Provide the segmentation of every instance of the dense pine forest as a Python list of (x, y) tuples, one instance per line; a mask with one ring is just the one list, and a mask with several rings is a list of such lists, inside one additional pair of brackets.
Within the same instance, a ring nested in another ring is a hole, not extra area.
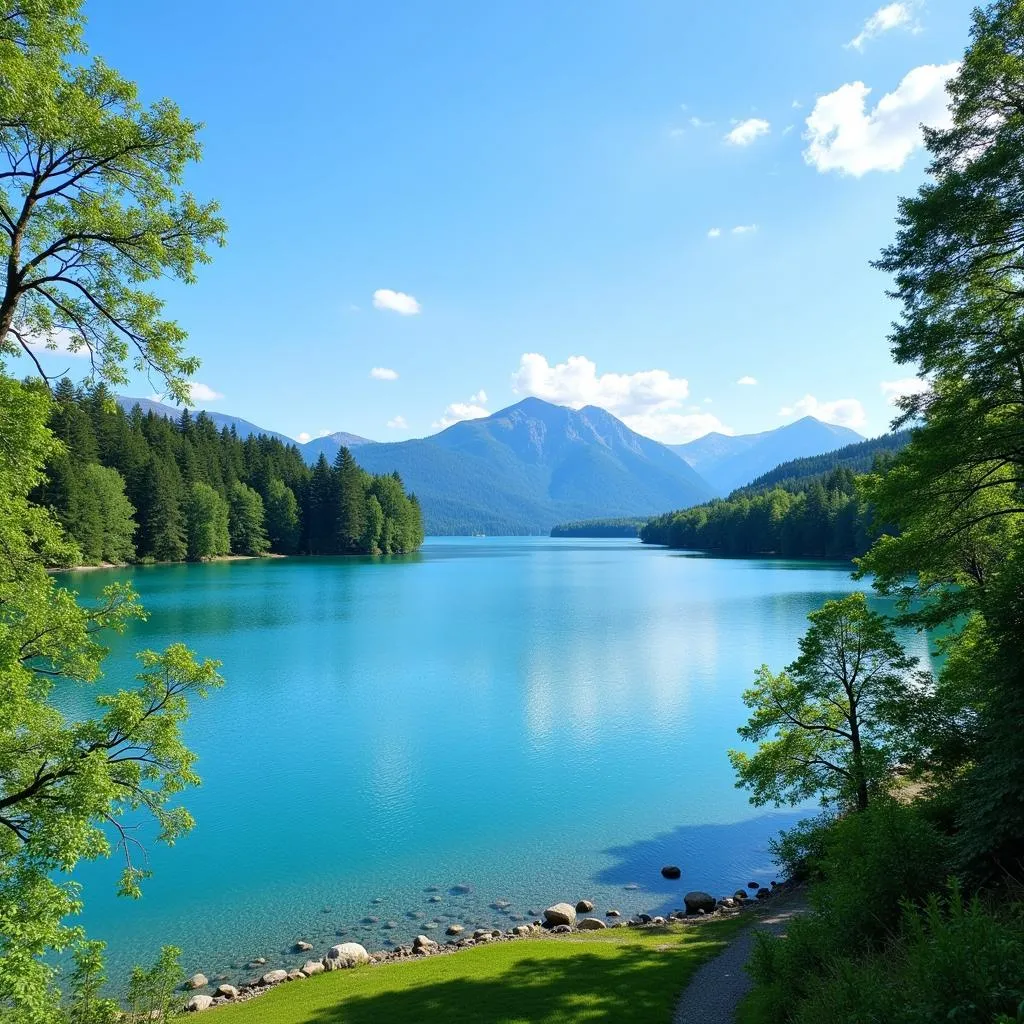
[(39, 504), (51, 507), (76, 545), (83, 563), (199, 560), (230, 554), (396, 554), (414, 551), (423, 541), (422, 515), (416, 497), (405, 493), (398, 475), (371, 476), (358, 466), (347, 448), (342, 447), (332, 466), (324, 456), (310, 469), (295, 446), (263, 435), (240, 439), (232, 428), (218, 429), (207, 415), (184, 410), (177, 422), (136, 408), (125, 414), (103, 385), (79, 389), (66, 379), (56, 384), (49, 426), (65, 448), (48, 460), (45, 480), (33, 496)]
[(558, 524), (551, 529), (550, 536), (554, 538), (564, 537), (595, 538), (632, 538), (637, 536), (645, 523), (644, 518), (628, 517), (575, 521)]

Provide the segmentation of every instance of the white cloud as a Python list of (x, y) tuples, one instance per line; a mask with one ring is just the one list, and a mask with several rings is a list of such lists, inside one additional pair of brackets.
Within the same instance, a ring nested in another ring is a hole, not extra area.
[(731, 435), (735, 431), (724, 425), (714, 414), (703, 412), (687, 413), (656, 412), (637, 415), (624, 416), (623, 421), (632, 431), (665, 443), (674, 444), (686, 443), (713, 431)]
[(29, 349), (36, 353), (48, 353), (79, 358), (87, 358), (91, 352), (85, 344), (75, 345), (73, 332), (64, 328), (55, 328), (47, 335), (30, 331), (20, 326), (17, 330), (22, 334)]
[(725, 137), (725, 141), (733, 145), (744, 146), (749, 145), (759, 137), (770, 132), (770, 123), (764, 119), (756, 118), (749, 118), (735, 124)]
[(717, 227), (713, 227), (708, 230), (707, 235), (708, 238), (716, 238), (720, 237), (721, 233), (721, 229)]
[(397, 415), (387, 421), (386, 426), (391, 429), (399, 429), (401, 430), (408, 429), (408, 423), (402, 415)]
[(697, 116), (690, 117), (690, 125), (697, 129), (701, 129), (713, 126), (715, 122), (711, 121), (706, 121)]
[(418, 300), (408, 294), (390, 289), (377, 289), (373, 294), (373, 306), (378, 309), (394, 311), (404, 316), (416, 315), (421, 312), (421, 305)]
[(791, 109), (799, 109), (803, 106), (799, 99), (794, 99), (791, 104)]
[(859, 34), (845, 44), (846, 47), (861, 50), (867, 41), (893, 29), (904, 26), (913, 29), (915, 25), (912, 8), (912, 3), (894, 2), (880, 8), (866, 20)]
[(455, 423), (467, 420), (487, 417), (492, 414), (483, 406), (487, 399), (486, 393), (481, 389), (464, 402), (456, 402), (447, 406), (439, 420), (433, 423), (434, 429), (443, 429)]
[(297, 440), (301, 443), (305, 443), (311, 440), (311, 435), (307, 432), (300, 432), (297, 437)]
[(757, 224), (751, 224), (749, 225), (739, 225), (735, 226), (731, 229), (731, 233), (736, 235), (752, 233), (758, 230)]
[(398, 379), (399, 374), (393, 369), (382, 367), (373, 367), (370, 372), (370, 377), (377, 380), (386, 381), (393, 381)]
[(746, 375), (739, 378), (736, 382), (738, 385), (753, 386), (758, 384), (758, 381), (752, 376)]
[(189, 383), (191, 403), (210, 402), (224, 398), (223, 394), (216, 391), (204, 383), (193, 381)]
[(791, 405), (781, 409), (779, 415), (788, 418), (800, 418), (806, 416), (812, 416), (822, 421), (852, 428), (862, 426), (866, 420), (865, 410), (859, 400), (848, 398), (825, 402), (820, 401), (812, 395), (808, 394)]
[(882, 393), (890, 405), (896, 405), (899, 398), (924, 393), (929, 390), (929, 383), (917, 377), (908, 377), (890, 381), (882, 381), (880, 385)]
[(806, 122), (805, 138), (809, 144), (804, 153), (805, 161), (822, 173), (834, 170), (857, 177), (872, 171), (899, 171), (913, 152), (923, 145), (921, 123), (938, 128), (948, 127), (951, 122), (945, 85), (958, 69), (956, 62), (942, 65), (924, 65), (909, 71), (894, 91), (884, 95), (870, 112), (866, 108), (866, 99), (871, 90), (861, 81), (844, 84), (833, 92), (818, 98)]

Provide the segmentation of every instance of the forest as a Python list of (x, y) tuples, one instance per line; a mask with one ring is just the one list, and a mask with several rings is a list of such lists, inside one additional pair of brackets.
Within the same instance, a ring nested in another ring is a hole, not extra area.
[(77, 387), (65, 377), (55, 385), (49, 427), (64, 446), (46, 463), (44, 480), (33, 494), (33, 500), (53, 511), (78, 549), (77, 560), (84, 564), (202, 560), (231, 554), (390, 555), (415, 551), (423, 541), (422, 514), (416, 497), (406, 494), (398, 474), (373, 476), (360, 469), (348, 448), (341, 448), (332, 466), (324, 456), (310, 469), (295, 446), (263, 435), (240, 439), (232, 428), (218, 429), (207, 415), (183, 410), (177, 422), (153, 413), (143, 414), (138, 406), (125, 414), (104, 384)]
[(672, 548), (706, 550), (720, 554), (745, 556), (771, 554), (783, 557), (803, 557), (849, 559), (864, 554), (870, 546), (869, 514), (856, 495), (856, 475), (848, 468), (838, 468), (824, 475), (799, 480), (800, 489), (776, 485), (759, 493), (749, 494), (736, 493), (728, 498), (666, 514), (650, 520), (640, 531), (641, 540), (648, 544), (664, 545)]

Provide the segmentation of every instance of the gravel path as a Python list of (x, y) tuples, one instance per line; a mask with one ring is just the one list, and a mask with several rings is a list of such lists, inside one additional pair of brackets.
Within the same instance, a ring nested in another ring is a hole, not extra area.
[(681, 996), (674, 1017), (674, 1024), (733, 1024), (737, 1007), (754, 983), (744, 968), (750, 956), (754, 943), (754, 931), (764, 931), (774, 935), (784, 934), (788, 921), (807, 909), (801, 894), (793, 894), (765, 913), (758, 913), (758, 920), (746, 929), (723, 953), (700, 967)]

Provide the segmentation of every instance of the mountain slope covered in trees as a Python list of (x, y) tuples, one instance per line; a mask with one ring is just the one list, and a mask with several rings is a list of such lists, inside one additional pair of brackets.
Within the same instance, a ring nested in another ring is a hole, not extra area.
[(486, 418), (460, 422), (429, 438), (394, 443), (359, 446), (352, 454), (366, 470), (378, 473), (399, 472), (421, 500), (429, 534), (545, 534), (558, 522), (588, 518), (650, 515), (669, 505), (678, 507), (705, 500), (713, 493), (700, 475), (661, 444), (632, 431), (611, 414), (594, 406), (576, 410), (529, 398)]
[(209, 414), (182, 412), (176, 422), (155, 409), (145, 413), (138, 404), (127, 414), (102, 387), (80, 390), (66, 380), (58, 383), (50, 426), (66, 449), (48, 460), (46, 480), (34, 498), (55, 511), (86, 562), (201, 559), (228, 554), (295, 554), (400, 553), (415, 550), (423, 540), (422, 515), (416, 497), (407, 495), (399, 478), (392, 474), (372, 476), (358, 466), (347, 448), (341, 447), (332, 465), (323, 455), (310, 469), (294, 444), (263, 434), (240, 437), (232, 425), (218, 428)]

